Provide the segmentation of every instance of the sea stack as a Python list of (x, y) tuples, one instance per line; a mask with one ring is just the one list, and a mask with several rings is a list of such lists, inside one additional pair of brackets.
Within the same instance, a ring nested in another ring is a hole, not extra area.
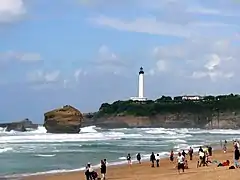
[(48, 134), (49, 133), (78, 133), (80, 132), (80, 128), (83, 120), (83, 116), (81, 112), (77, 109), (69, 105), (66, 105), (61, 108), (55, 109), (44, 114), (44, 126), (46, 129)]

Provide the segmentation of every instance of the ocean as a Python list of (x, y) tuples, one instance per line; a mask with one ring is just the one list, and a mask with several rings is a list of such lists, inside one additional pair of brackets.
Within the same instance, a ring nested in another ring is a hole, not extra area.
[(229, 140), (238, 139), (240, 136), (240, 130), (226, 130), (180, 129), (148, 128), (133, 128), (111, 129), (103, 129), (93, 126), (82, 128), (80, 134), (47, 134), (45, 128), (40, 125), (37, 130), (26, 132), (14, 132), (16, 131), (6, 132), (4, 129), (0, 129), (0, 158), (1, 162), (0, 171), (0, 178), (5, 177), (15, 177), (26, 176), (35, 174), (52, 173), (73, 171), (82, 170), (86, 163), (90, 162), (94, 165), (99, 164), (99, 160), (106, 158), (109, 164), (115, 165), (127, 162), (125, 158), (128, 152), (135, 158), (136, 153), (140, 152), (146, 160), (149, 158), (151, 152), (160, 153), (161, 157), (168, 156), (169, 150), (173, 149), (175, 152), (192, 147), (198, 149), (200, 145), (215, 144), (215, 143), (220, 144), (220, 140)]

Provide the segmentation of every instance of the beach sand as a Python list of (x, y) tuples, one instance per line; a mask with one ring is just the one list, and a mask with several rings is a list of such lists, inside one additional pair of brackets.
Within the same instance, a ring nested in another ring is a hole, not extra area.
[[(196, 155), (191, 162), (187, 156), (189, 168), (183, 173), (178, 174), (177, 170), (174, 164), (170, 163), (169, 158), (161, 159), (160, 163), (160, 167), (150, 168), (150, 162), (143, 162), (142, 164), (124, 165), (114, 166), (108, 167), (107, 172), (107, 180), (148, 180), (152, 179), (159, 180), (185, 180), (189, 179), (196, 180), (225, 180), (229, 179), (234, 180), (240, 180), (240, 169), (228, 169), (228, 167), (217, 167), (217, 164), (211, 164), (207, 167), (201, 167), (197, 168), (197, 161), (198, 157)], [(47, 175), (35, 176), (25, 178), (24, 180), (85, 180), (84, 172), (72, 172), (68, 173), (63, 173)], [(211, 160), (217, 160), (222, 162), (228, 160), (233, 164), (233, 147), (229, 145), (228, 152), (224, 154), (222, 150), (218, 150), (214, 151)]]

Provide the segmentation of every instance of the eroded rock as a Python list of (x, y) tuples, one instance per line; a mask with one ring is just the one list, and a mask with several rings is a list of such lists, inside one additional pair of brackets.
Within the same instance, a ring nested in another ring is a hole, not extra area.
[(81, 112), (77, 109), (69, 105), (66, 105), (61, 108), (52, 110), (53, 111), (46, 112), (44, 115), (45, 119), (44, 120), (44, 126), (46, 129), (48, 134), (49, 133), (78, 133), (80, 132), (80, 128), (83, 120), (83, 116)]

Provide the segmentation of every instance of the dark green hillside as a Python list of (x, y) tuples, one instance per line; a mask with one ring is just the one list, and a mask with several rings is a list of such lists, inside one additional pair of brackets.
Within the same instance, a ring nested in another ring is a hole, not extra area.
[(111, 104), (105, 103), (102, 104), (97, 114), (98, 117), (107, 116), (123, 115), (142, 116), (154, 116), (158, 114), (173, 113), (183, 112), (190, 113), (212, 112), (213, 113), (217, 112), (232, 111), (240, 110), (240, 95), (229, 94), (231, 95), (208, 96), (203, 97), (201, 100), (182, 100), (182, 96), (175, 97), (173, 98), (169, 96), (163, 96), (155, 101), (151, 100), (144, 102), (139, 102), (130, 100), (126, 101), (117, 101)]

